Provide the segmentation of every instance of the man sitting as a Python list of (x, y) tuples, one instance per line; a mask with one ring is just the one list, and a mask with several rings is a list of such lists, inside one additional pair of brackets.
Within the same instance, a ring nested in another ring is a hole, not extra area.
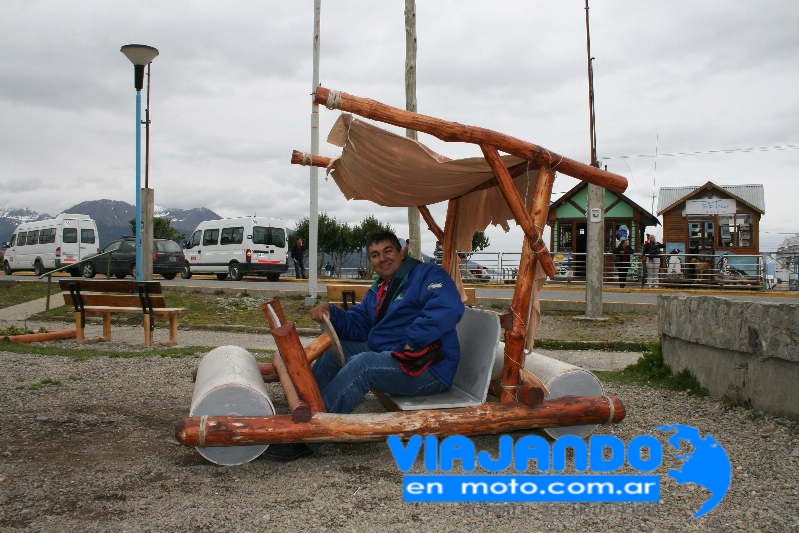
[[(346, 311), (334, 305), (322, 304), (311, 309), (311, 318), (320, 323), (327, 314), (341, 339), (346, 362), (343, 368), (332, 349), (325, 352), (314, 365), (312, 370), (329, 413), (350, 413), (371, 388), (397, 395), (427, 395), (446, 391), (452, 384), (460, 357), (460, 349), (455, 328), (465, 309), (454, 282), (442, 268), (432, 263), (424, 263), (402, 254), (402, 247), (394, 233), (386, 232), (372, 235), (367, 244), (370, 263), (379, 277), (360, 303)], [(292, 460), (312, 453), (312, 448), (302, 443), (269, 446), (267, 456), (280, 460)]]

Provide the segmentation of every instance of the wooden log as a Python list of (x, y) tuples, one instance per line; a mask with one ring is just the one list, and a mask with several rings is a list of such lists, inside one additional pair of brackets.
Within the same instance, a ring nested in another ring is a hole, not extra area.
[(457, 212), (458, 198), (453, 198), (448, 201), (447, 211), (444, 229), (444, 238), (442, 242), (443, 257), (442, 258), (442, 267), (445, 271), (449, 272), (452, 277), (457, 280), (456, 276), (459, 276), (458, 268), (458, 257), (455, 248), (455, 232), (457, 221)]
[[(525, 236), (519, 267), (517, 279), (511, 303), (511, 313), (513, 317), (512, 329), (506, 332), (502, 386), (500, 401), (505, 402), (511, 402), (516, 401), (518, 390), (520, 372), (524, 365), (524, 345), (528, 318), (531, 302), (537, 256), (533, 254), (531, 238)], [(542, 210), (535, 207), (544, 198), (549, 199), (554, 181), (554, 173), (547, 167), (539, 167), (533, 198), (536, 217), (533, 221), (534, 224), (543, 226), (547, 212), (546, 208)]]
[(434, 235), (439, 242), (443, 241), (444, 237), (444, 233), (442, 229), (437, 224), (433, 218), (427, 206), (418, 206), (421, 215), (425, 221), (429, 229)]
[(292, 382), (297, 391), (299, 397), (308, 404), (312, 412), (325, 412), (325, 406), (318, 386), (312, 374), (310, 366), (293, 323), (289, 322), (285, 325), (271, 330), (274, 339)]
[(333, 159), (321, 155), (311, 154), (293, 149), (291, 159), (291, 164), (295, 164), (305, 166), (312, 166), (326, 168), (332, 163)]
[[(519, 386), (516, 390), (516, 400), (526, 405), (533, 407), (538, 405), (544, 401), (548, 393), (547, 388), (539, 378), (529, 371), (525, 369), (521, 369)], [(501, 397), (502, 388), (501, 379), (492, 380), (489, 391), (497, 397)]]
[[(313, 361), (323, 354), (326, 350), (332, 346), (332, 340), (327, 333), (323, 333), (316, 338), (304, 347), (306, 357), (309, 363)], [(259, 363), (258, 365), (262, 376), (265, 381), (273, 381), (277, 379), (277, 375), (273, 363)]]
[(281, 305), (279, 298), (275, 298), (266, 302), (261, 306), (266, 320), (270, 327), (271, 328), (275, 328), (281, 326), (286, 323), (286, 318)]
[(287, 400), (293, 422), (307, 422), (311, 416), (311, 410), (307, 403), (301, 400), (293, 383), (290, 375), (279, 353), (275, 353), (273, 360), (273, 367), (279, 379)]
[(289, 414), (264, 417), (239, 417), (217, 416), (183, 418), (175, 424), (175, 438), (187, 446), (221, 446), (305, 442), (366, 442), (383, 440), (392, 434), (406, 439), (414, 435), (433, 435), (437, 436), (495, 434), (538, 428), (619, 422), (626, 416), (622, 402), (614, 397), (563, 397), (531, 407), (517, 403), (485, 403), (478, 406), (447, 409), (408, 411), (383, 413), (347, 414), (315, 413), (307, 423), (294, 423)]
[(489, 164), (497, 179), (498, 186), (510, 208), (516, 220), (532, 243), (532, 250), (537, 256), (548, 276), (553, 277), (556, 273), (556, 266), (541, 238), (542, 225), (541, 229), (534, 224), (529, 212), (525, 208), (522, 198), (515, 186), (511, 175), (502, 162), (497, 150), (493, 146), (481, 145), (480, 147), (486, 160)]
[(71, 328), (68, 329), (46, 332), (27, 334), (13, 335), (0, 337), (0, 340), (18, 343), (25, 343), (76, 338), (76, 328)]
[(531, 143), (488, 129), (460, 124), (393, 107), (373, 100), (318, 86), (313, 95), (314, 103), (326, 105), (329, 109), (340, 109), (371, 119), (427, 133), (448, 142), (462, 142), (491, 145), (502, 151), (548, 167), (578, 179), (599, 185), (617, 193), (625, 192), (628, 184), (626, 178), (568, 158)]

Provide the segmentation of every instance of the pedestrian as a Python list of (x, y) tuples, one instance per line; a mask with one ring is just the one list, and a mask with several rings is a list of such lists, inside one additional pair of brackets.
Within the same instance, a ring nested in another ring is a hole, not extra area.
[(643, 247), (643, 256), (645, 260), (646, 270), (646, 287), (656, 287), (658, 284), (658, 279), (661, 261), (661, 251), (664, 247), (664, 245), (656, 241), (655, 236), (651, 234), (647, 234), (647, 241)]
[(304, 279), (308, 277), (304, 266), (304, 255), (306, 251), (302, 238), (297, 238), (291, 249), (290, 254), (294, 264), (295, 276), (298, 279)]
[(627, 273), (630, 265), (630, 261), (633, 251), (627, 239), (623, 239), (614, 251), (617, 274), (621, 288), (625, 288)]
[[(311, 319), (321, 323), (327, 315), (341, 340), (346, 363), (342, 367), (335, 352), (330, 348), (315, 363), (312, 370), (329, 413), (350, 413), (369, 391), (373, 389), (392, 394), (411, 395), (427, 395), (446, 391), (452, 384), (460, 357), (460, 348), (455, 327), (464, 312), (464, 306), (454, 282), (442, 268), (432, 263), (423, 263), (411, 257), (403, 257), (400, 242), (392, 232), (382, 232), (370, 236), (367, 245), (370, 263), (378, 277), (361, 302), (346, 310), (330, 304), (322, 304), (311, 309)], [(288, 461), (313, 453), (313, 448), (303, 443), (270, 445), (266, 455), (274, 459)]]

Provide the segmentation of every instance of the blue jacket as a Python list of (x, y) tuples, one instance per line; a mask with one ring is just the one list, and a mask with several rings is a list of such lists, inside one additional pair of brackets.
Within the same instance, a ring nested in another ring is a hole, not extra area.
[(443, 358), (428, 369), (437, 379), (451, 387), (460, 357), (460, 350), (455, 327), (464, 312), (464, 307), (454, 282), (442, 268), (432, 263), (421, 263), (413, 259), (405, 259), (397, 275), (401, 275), (413, 266), (411, 271), (405, 275), (393, 300), (381, 320), (377, 322), (376, 310), (377, 298), (377, 288), (382, 280), (378, 280), (369, 290), (361, 302), (346, 311), (334, 305), (330, 305), (330, 319), (339, 336), (344, 339), (367, 342), (373, 351), (403, 351), (405, 344), (416, 350), (426, 347), (436, 341), (440, 341)]

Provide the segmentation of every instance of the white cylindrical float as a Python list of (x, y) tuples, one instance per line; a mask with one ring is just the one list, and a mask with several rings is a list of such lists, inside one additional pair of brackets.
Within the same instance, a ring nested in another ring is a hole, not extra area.
[[(524, 368), (532, 373), (542, 381), (546, 388), (545, 400), (559, 398), (565, 396), (604, 396), (604, 389), (599, 379), (588, 370), (535, 352), (526, 351)], [(583, 438), (587, 437), (596, 429), (597, 424), (578, 425), (542, 428), (550, 437), (555, 438), (567, 435), (573, 435)], [(494, 365), (492, 375), (495, 379), (501, 377), (502, 370), (504, 365), (504, 343), (501, 342), (495, 354)]]
[[(275, 414), (275, 410), (255, 358), (246, 350), (240, 347), (230, 345), (216, 348), (203, 357), (197, 368), (193, 395), (189, 416), (270, 416)], [(234, 465), (243, 464), (258, 458), (270, 445), (247, 445), (245, 446), (201, 447), (196, 448), (201, 455), (211, 462), (222, 465)]]

